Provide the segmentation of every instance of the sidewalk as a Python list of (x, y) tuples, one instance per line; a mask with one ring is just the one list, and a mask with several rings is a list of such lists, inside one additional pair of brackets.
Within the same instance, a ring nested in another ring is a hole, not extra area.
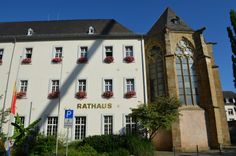
[(156, 151), (156, 152), (155, 156), (231, 156), (236, 156), (236, 148), (226, 148), (228, 149), (223, 149), (222, 153), (220, 154), (219, 150), (212, 150), (201, 152), (198, 153), (198, 155), (197, 154), (196, 152), (186, 153), (176, 152), (175, 155), (174, 154), (174, 152), (160, 151)]

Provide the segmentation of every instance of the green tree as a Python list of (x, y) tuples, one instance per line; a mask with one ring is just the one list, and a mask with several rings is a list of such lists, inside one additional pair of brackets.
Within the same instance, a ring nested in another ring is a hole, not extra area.
[(11, 123), (15, 128), (14, 134), (12, 138), (15, 140), (14, 145), (14, 150), (16, 153), (16, 155), (28, 155), (28, 150), (29, 152), (30, 145), (34, 144), (36, 137), (38, 134), (38, 129), (37, 125), (40, 121), (42, 119), (39, 119), (30, 124), (29, 126), (25, 128), (23, 124), (20, 119), (19, 115), (17, 114), (15, 119), (15, 123)]
[(230, 40), (232, 51), (232, 57), (231, 55), (232, 61), (233, 71), (234, 81), (233, 79), (234, 83), (234, 87), (236, 88), (236, 34), (235, 36), (236, 32), (236, 12), (233, 10), (230, 11), (230, 16), (231, 24), (233, 28), (233, 32), (232, 29), (229, 27), (227, 27), (228, 35)]
[(180, 101), (174, 97), (158, 97), (156, 101), (154, 103), (146, 104), (148, 105), (143, 104), (138, 107), (139, 108), (132, 109), (132, 113), (130, 114), (132, 118), (136, 119), (137, 122), (145, 128), (146, 128), (150, 136), (148, 140), (152, 140), (155, 136), (160, 128), (162, 128), (166, 129), (170, 128), (173, 122), (177, 119), (179, 115), (179, 111), (178, 108), (180, 105)]

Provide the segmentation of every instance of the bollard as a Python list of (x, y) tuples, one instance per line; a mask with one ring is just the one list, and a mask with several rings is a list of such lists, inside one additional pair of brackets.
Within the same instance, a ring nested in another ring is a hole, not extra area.
[(219, 143), (219, 152), (221, 156), (222, 154), (222, 148), (223, 150), (222, 144)]
[(196, 148), (197, 156), (199, 156), (199, 152), (198, 145), (196, 145)]
[(174, 156), (176, 156), (175, 146), (173, 146), (173, 152)]

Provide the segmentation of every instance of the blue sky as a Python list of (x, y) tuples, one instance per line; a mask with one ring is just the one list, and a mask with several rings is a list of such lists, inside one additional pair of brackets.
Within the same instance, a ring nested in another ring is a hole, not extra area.
[(230, 9), (236, 10), (236, 0), (40, 0), (36, 1), (24, 0), (6, 0), (1, 2), (1, 7), (0, 22), (13, 21), (58, 20), (56, 19), (104, 19), (111, 18), (115, 19), (130, 29), (137, 33), (146, 33), (151, 27), (167, 7), (171, 7), (176, 13), (180, 17), (191, 27), (196, 30), (205, 26), (207, 28), (204, 33), (207, 42), (217, 42), (218, 44), (214, 46), (214, 54), (216, 63), (219, 67), (221, 81), (223, 90), (231, 90), (236, 92), (233, 83), (231, 56), (231, 48), (227, 34), (226, 27), (230, 25), (229, 13)]

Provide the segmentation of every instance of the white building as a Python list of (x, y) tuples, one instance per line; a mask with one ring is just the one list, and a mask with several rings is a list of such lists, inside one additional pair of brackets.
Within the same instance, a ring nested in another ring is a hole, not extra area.
[[(87, 136), (113, 133), (114, 134), (124, 133), (127, 130), (132, 130), (133, 124), (132, 119), (127, 116), (132, 110), (129, 108), (134, 108), (147, 101), (144, 53), (144, 42), (142, 36), (135, 34), (115, 21), (116, 20), (68, 20), (64, 21), (49, 21), (0, 23), (0, 95), (3, 95), (0, 101), (0, 107), (5, 110), (10, 107), (13, 93), (14, 83), (16, 80), (17, 93), (16, 112), (20, 115), (25, 126), (41, 117), (40, 131), (47, 135), (58, 134), (63, 137), (66, 133), (64, 126), (64, 113), (65, 109), (70, 109), (74, 110), (74, 122), (70, 134), (71, 139), (81, 139)], [(8, 131), (8, 127), (7, 124), (3, 126), (4, 133)]]
[(230, 91), (223, 91), (224, 101), (225, 105), (225, 109), (227, 120), (228, 121), (232, 121), (236, 120), (236, 94), (234, 92)]

